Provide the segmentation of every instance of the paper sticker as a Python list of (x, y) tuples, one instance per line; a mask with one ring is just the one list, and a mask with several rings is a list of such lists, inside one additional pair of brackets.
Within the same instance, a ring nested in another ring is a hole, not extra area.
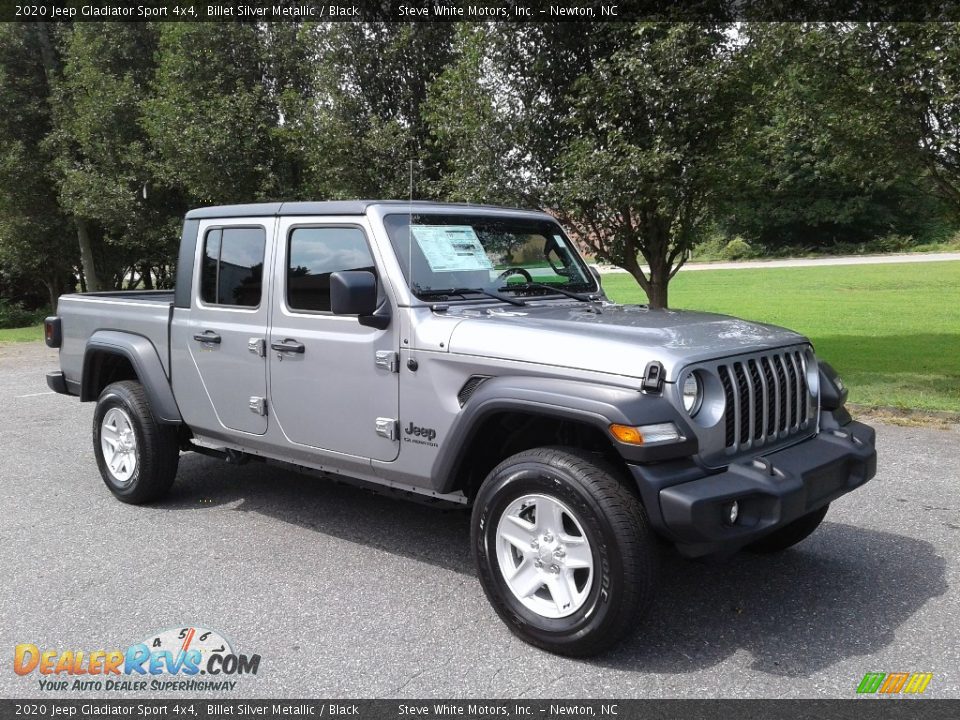
[(412, 229), (413, 234), (432, 272), (443, 272), (492, 270), (493, 266), (475, 232), (471, 226), (456, 226), (450, 225), (436, 226), (414, 225)]

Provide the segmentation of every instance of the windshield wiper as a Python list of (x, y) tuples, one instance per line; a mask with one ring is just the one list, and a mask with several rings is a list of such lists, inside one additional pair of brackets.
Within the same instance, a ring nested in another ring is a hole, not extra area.
[(584, 302), (590, 302), (595, 300), (595, 298), (570, 291), (560, 287), (545, 283), (531, 282), (516, 284), (507, 286), (508, 289), (530, 289), (534, 288), (545, 289)]
[(435, 289), (434, 288), (422, 289), (416, 288), (415, 293), (422, 296), (439, 295), (463, 295), (471, 293), (475, 294), (479, 294), (517, 306), (525, 306), (526, 302), (520, 299), (501, 294), (501, 293), (482, 288), (457, 288)]

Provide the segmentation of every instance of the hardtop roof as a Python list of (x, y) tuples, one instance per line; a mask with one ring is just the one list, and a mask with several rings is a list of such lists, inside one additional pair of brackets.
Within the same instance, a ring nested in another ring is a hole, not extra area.
[(194, 209), (189, 211), (186, 216), (187, 220), (196, 219), (276, 216), (343, 215), (364, 215), (369, 207), (376, 206), (390, 206), (398, 208), (412, 208), (416, 210), (493, 210), (543, 214), (539, 211), (480, 204), (454, 203), (416, 200), (345, 200), (341, 201), (305, 201), (258, 203), (213, 206)]

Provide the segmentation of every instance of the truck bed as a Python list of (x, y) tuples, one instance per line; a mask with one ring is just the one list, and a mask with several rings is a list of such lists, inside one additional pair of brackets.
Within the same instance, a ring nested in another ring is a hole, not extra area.
[(64, 296), (65, 297), (77, 297), (97, 299), (112, 299), (127, 300), (137, 302), (164, 303), (169, 304), (173, 302), (174, 298), (174, 290), (125, 290), (123, 291), (106, 291), (98, 292), (76, 293)]
[(58, 302), (57, 315), (61, 318), (63, 339), (60, 351), (61, 368), (68, 383), (79, 383), (83, 367), (83, 357), (88, 339), (97, 331), (112, 330), (133, 333), (147, 338), (155, 347), (168, 377), (170, 372), (169, 327), (174, 297), (173, 290), (142, 290), (138, 291), (113, 291), (62, 295)]

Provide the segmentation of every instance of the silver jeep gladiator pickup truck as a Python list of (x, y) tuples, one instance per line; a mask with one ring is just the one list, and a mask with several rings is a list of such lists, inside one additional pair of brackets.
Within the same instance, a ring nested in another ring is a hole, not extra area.
[(626, 634), (653, 597), (661, 537), (689, 556), (724, 555), (745, 547), (768, 552), (785, 549), (807, 537), (821, 523), (831, 501), (868, 481), (877, 470), (873, 429), (853, 421), (844, 408), (846, 389), (829, 365), (817, 359), (807, 338), (788, 330), (719, 315), (613, 304), (558, 223), (549, 214), (493, 207), (393, 201), (271, 203), (202, 208), (186, 214), (174, 290), (67, 294), (44, 326), (48, 345), (59, 348), (61, 370), (46, 376), (50, 388), (96, 403), (92, 445), (104, 484), (122, 502), (157, 501), (173, 484), (181, 451), (203, 452), (232, 462), (265, 461), (413, 495), (434, 503), (472, 508), (472, 545), (480, 580), (493, 607), (514, 633), (537, 646), (568, 655), (596, 654)]

